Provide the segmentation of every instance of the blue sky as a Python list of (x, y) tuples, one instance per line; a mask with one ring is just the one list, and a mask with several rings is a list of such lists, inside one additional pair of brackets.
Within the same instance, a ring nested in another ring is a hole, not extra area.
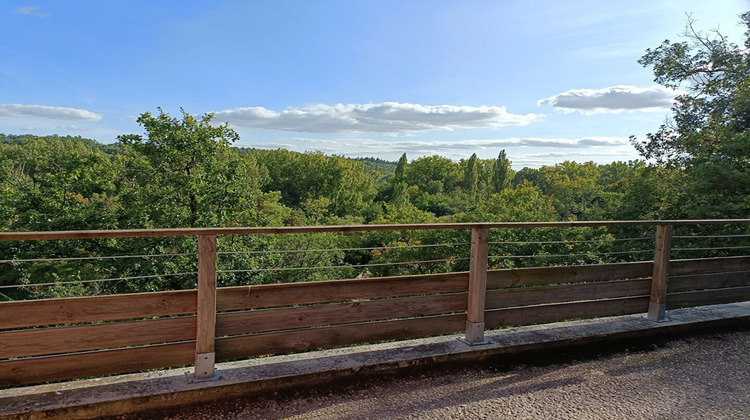
[(515, 168), (549, 165), (565, 160), (605, 162), (638, 158), (626, 137), (655, 131), (668, 115), (674, 93), (653, 84), (651, 72), (636, 63), (647, 47), (656, 47), (663, 39), (679, 40), (689, 12), (701, 30), (717, 29), (739, 44), (744, 38), (738, 15), (750, 7), (748, 0), (514, 1), (443, 1), (439, 0), (173, 1), (49, 1), (1, 0), (0, 5), (0, 133), (78, 135), (111, 144), (119, 134), (144, 133), (135, 120), (142, 112), (157, 112), (157, 106), (177, 117), (180, 107), (193, 114), (215, 113), (217, 121), (226, 121), (242, 136), (238, 146), (320, 151), (347, 156), (370, 156), (393, 160), (405, 152), (411, 159), (435, 153), (458, 160), (475, 153), (489, 159), (505, 149)]

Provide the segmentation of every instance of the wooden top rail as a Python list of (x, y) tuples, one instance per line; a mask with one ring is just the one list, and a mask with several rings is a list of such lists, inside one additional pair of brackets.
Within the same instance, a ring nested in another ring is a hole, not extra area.
[(750, 219), (698, 219), (696, 220), (638, 220), (616, 221), (576, 221), (554, 222), (509, 222), (487, 223), (399, 224), (377, 225), (347, 225), (313, 226), (255, 227), (194, 228), (156, 229), (111, 230), (50, 231), (46, 232), (0, 232), (0, 241), (24, 241), (112, 238), (182, 236), (246, 234), (276, 234), (344, 232), (411, 230), (461, 229), (484, 228), (496, 229), (503, 228), (583, 227), (628, 226), (671, 225), (705, 225), (728, 224), (750, 224)]

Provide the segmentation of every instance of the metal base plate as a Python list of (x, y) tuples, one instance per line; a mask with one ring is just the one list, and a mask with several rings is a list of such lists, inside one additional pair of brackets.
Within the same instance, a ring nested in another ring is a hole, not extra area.
[(217, 380), (222, 378), (222, 372), (220, 371), (215, 371), (213, 377), (204, 378), (200, 378), (196, 379), (194, 373), (187, 372), (185, 373), (188, 383), (196, 383), (207, 382)]
[(492, 342), (491, 341), (485, 338), (484, 338), (480, 341), (473, 342), (468, 340), (465, 338), (457, 338), (459, 342), (460, 341), (468, 345), (473, 346), (490, 344)]

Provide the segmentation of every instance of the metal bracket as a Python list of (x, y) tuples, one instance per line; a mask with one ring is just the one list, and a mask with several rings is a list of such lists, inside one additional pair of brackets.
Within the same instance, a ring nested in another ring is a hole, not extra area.
[(474, 322), (466, 321), (466, 337), (457, 339), (468, 345), (474, 346), (477, 345), (485, 345), (491, 342), (484, 337), (484, 332), (485, 322)]
[(657, 322), (665, 322), (670, 320), (666, 316), (666, 303), (661, 303), (649, 302), (649, 305), (647, 319)]
[(195, 373), (186, 373), (186, 377), (189, 383), (196, 383), (217, 380), (221, 378), (221, 372), (214, 370), (215, 364), (215, 352), (209, 353), (196, 353), (195, 362)]

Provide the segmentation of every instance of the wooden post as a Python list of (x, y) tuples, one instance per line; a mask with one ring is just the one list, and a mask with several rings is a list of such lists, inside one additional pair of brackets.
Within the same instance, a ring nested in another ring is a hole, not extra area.
[(673, 225), (657, 225), (656, 246), (651, 287), (651, 292), (648, 313), (648, 318), (654, 321), (662, 321), (666, 320), (666, 299), (668, 272), (672, 237)]
[(219, 379), (219, 375), (214, 371), (215, 359), (215, 332), (216, 310), (216, 284), (217, 260), (216, 253), (217, 245), (216, 235), (198, 235), (198, 275), (197, 308), (197, 325), (195, 359), (195, 372), (188, 375), (188, 381), (193, 382), (205, 381)]
[(470, 345), (488, 344), (484, 337), (484, 329), (485, 325), (484, 318), (487, 272), (489, 232), (489, 228), (483, 227), (472, 227), (470, 268), (466, 328), (466, 333), (465, 338), (461, 340)]

